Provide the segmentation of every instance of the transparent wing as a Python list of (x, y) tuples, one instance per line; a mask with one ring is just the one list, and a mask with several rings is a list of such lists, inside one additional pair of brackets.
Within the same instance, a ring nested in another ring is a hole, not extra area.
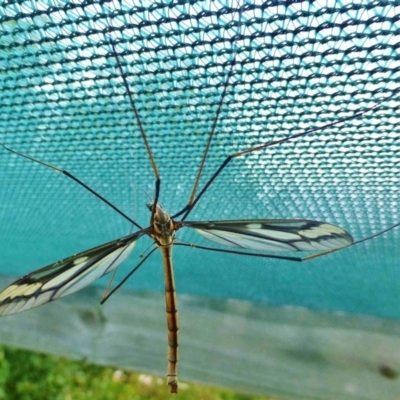
[(144, 231), (140, 231), (131, 235), (88, 250), (52, 264), (26, 275), (10, 285), (0, 293), (0, 315), (4, 315), (13, 314), (30, 309), (75, 292), (90, 284), (97, 279), (118, 267), (130, 254), (137, 240), (143, 235)]
[(205, 238), (211, 241), (224, 245), (256, 250), (267, 252), (274, 251), (322, 251), (340, 248), (348, 246), (353, 243), (353, 239), (350, 234), (341, 228), (324, 222), (305, 220), (292, 219), (290, 220), (249, 220), (227, 221), (191, 222), (184, 222), (183, 225), (194, 229)]

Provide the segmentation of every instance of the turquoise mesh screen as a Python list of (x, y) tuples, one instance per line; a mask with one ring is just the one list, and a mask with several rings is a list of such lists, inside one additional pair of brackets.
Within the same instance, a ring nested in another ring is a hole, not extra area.
[[(216, 112), (229, 68), (235, 52), (237, 61), (227, 92), (201, 182), (205, 182), (229, 154), (342, 119), (382, 101), (381, 106), (355, 119), (232, 161), (206, 193), (191, 214), (189, 220), (265, 218), (303, 218), (321, 220), (341, 226), (358, 239), (380, 231), (400, 221), (399, 197), (400, 151), (400, 101), (400, 2), (264, 1), (182, 1), (63, 2), (49, 1), (5, 1), (0, 9), (0, 140), (11, 148), (70, 171), (145, 227), (150, 216), (145, 204), (154, 192), (154, 176), (106, 33), (112, 20), (110, 30), (162, 178), (160, 202), (172, 215), (186, 205)], [(181, 246), (173, 250), (178, 293), (215, 298), (237, 298), (260, 304), (284, 305), (400, 318), (399, 293), (400, 228), (352, 248), (303, 264), (202, 251)], [(64, 176), (0, 149), (0, 222), (1, 274), (15, 277), (133, 231), (131, 224), (88, 192)], [(156, 253), (124, 286), (143, 291), (164, 291), (160, 256)], [(140, 256), (152, 242), (142, 238), (133, 255), (119, 270), (117, 281), (139, 262)], [(180, 230), (177, 237), (189, 243), (209, 244), (189, 229)]]

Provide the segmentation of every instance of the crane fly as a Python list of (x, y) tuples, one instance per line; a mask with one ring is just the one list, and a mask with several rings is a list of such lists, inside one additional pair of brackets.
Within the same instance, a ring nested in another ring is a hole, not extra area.
[[(127, 75), (122, 66), (114, 41), (110, 35), (109, 41), (121, 78), (153, 170), (155, 178), (155, 198), (147, 204), (150, 214), (149, 227), (143, 228), (104, 197), (68, 171), (20, 152), (0, 143), (5, 150), (63, 174), (83, 187), (109, 206), (138, 228), (137, 232), (69, 257), (28, 274), (11, 284), (0, 293), (0, 315), (14, 314), (44, 304), (75, 292), (85, 287), (97, 279), (115, 270), (131, 254), (137, 241), (142, 237), (148, 235), (153, 241), (155, 246), (130, 273), (123, 281), (103, 297), (102, 303), (159, 248), (162, 256), (164, 271), (168, 336), (168, 357), (167, 380), (171, 393), (178, 393), (177, 363), (178, 359), (178, 311), (173, 271), (172, 250), (174, 245), (187, 246), (213, 251), (301, 262), (325, 255), (370, 239), (398, 226), (399, 224), (355, 242), (350, 234), (340, 227), (325, 222), (303, 219), (267, 219), (200, 221), (188, 221), (188, 216), (209, 187), (232, 160), (302, 137), (361, 116), (373, 110), (396, 93), (368, 108), (355, 113), (347, 118), (280, 139), (260, 144), (229, 155), (201, 189), (199, 185), (229, 84), (236, 61), (236, 54), (232, 58), (222, 91), (213, 124), (209, 134), (190, 196), (186, 206), (171, 216), (159, 203), (161, 179), (154, 156), (146, 135), (127, 80)], [(182, 228), (192, 229), (210, 241), (229, 248), (216, 248), (190, 244), (178, 241), (176, 234)], [(268, 252), (296, 252), (299, 251), (313, 251), (312, 255), (300, 257), (272, 254)]]

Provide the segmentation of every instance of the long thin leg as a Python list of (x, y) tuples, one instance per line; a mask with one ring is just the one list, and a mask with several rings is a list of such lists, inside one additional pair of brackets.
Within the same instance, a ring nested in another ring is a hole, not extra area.
[(109, 36), (111, 46), (113, 51), (113, 54), (117, 62), (117, 65), (121, 76), (133, 111), (144, 143), (157, 181), (160, 177), (156, 163), (148, 141), (147, 136), (143, 128), (135, 103), (134, 104), (132, 93), (128, 84), (125, 72), (124, 71), (117, 52), (115, 46), (113, 39)]
[[(235, 41), (233, 45), (234, 46), (233, 57), (230, 63), (230, 67), (226, 78), (224, 84), (223, 90), (221, 94), (217, 110), (208, 139), (206, 145), (202, 158), (190, 196), (188, 203), (188, 206), (194, 207), (194, 202), (199, 183), (204, 167), (215, 131), (219, 118), (226, 94), (229, 86), (229, 82), (233, 74), (234, 68), (236, 64), (237, 46)], [(241, 21), (241, 8), (239, 8), (239, 31), (237, 35), (240, 35)]]
[(100, 302), (100, 304), (104, 304), (112, 294), (118, 290), (129, 278), (129, 277), (133, 275), (133, 273), (137, 271), (142, 264), (152, 255), (157, 248), (156, 246), (155, 248), (150, 251), (139, 263), (133, 270), (129, 272), (129, 273), (120, 283), (109, 292), (108, 291), (108, 286)]
[[(152, 215), (152, 219), (154, 218), (155, 208), (159, 197), (161, 180), (156, 164), (143, 127), (128, 84), (113, 41), (110, 36), (110, 43), (112, 47), (113, 54), (116, 59), (119, 70), (133, 110), (150, 160), (156, 178), (155, 187), (155, 200)], [(0, 142), (0, 144), (5, 150), (34, 162), (45, 166), (63, 174), (83, 187), (109, 206), (139, 229), (143, 229), (140, 225), (119, 209), (104, 197), (83, 182), (74, 175), (68, 171), (32, 157), (12, 149)]]
[(268, 258), (285, 260), (290, 261), (302, 261), (302, 259), (298, 257), (283, 256), (267, 254), (241, 251), (209, 247), (190, 243), (180, 242), (174, 242), (174, 246), (182, 246), (189, 247), (197, 249), (208, 250), (212, 251), (217, 252), (227, 253), (240, 255), (253, 256), (263, 258)]
[(233, 73), (234, 67), (236, 63), (236, 53), (231, 62), (230, 69), (227, 76), (221, 96), (216, 114), (207, 142), (206, 146), (196, 177), (195, 181), (189, 200), (188, 204), (193, 205), (196, 194), (198, 186), (203, 170), (213, 137), (214, 137), (215, 131), (219, 118), (223, 103), (227, 90), (230, 79)]
[[(141, 121), (128, 84), (127, 83), (126, 76), (122, 68), (113, 40), (110, 37), (110, 41), (112, 48), (114, 57), (116, 58), (117, 64), (133, 110), (150, 160), (156, 179), (155, 187), (156, 199), (155, 204), (156, 204), (159, 196), (160, 188), (160, 178), (156, 164), (148, 142), (147, 137), (142, 126)], [(76, 182), (94, 195), (112, 208), (139, 229), (143, 229), (140, 225), (119, 209), (109, 201), (91, 188), (68, 171), (45, 162), (36, 159), (8, 147), (2, 143), (0, 144), (3, 148), (10, 152), (25, 158), (31, 161), (45, 166), (58, 172), (60, 172)], [(155, 211), (155, 206), (153, 210), (153, 216)]]
[(351, 245), (341, 248), (326, 251), (312, 255), (309, 256), (302, 259), (302, 261), (306, 261), (312, 259), (317, 258), (326, 254), (327, 254), (341, 250), (345, 248), (351, 247), (379, 236), (386, 233), (395, 228), (400, 226), (400, 222), (394, 225), (379, 232), (369, 236), (353, 242)]
[(333, 126), (341, 124), (345, 122), (359, 117), (373, 110), (386, 101), (398, 94), (400, 90), (396, 90), (388, 97), (376, 103), (370, 108), (363, 110), (343, 119), (315, 128), (277, 140), (272, 141), (229, 155), (211, 177), (192, 202), (187, 204), (181, 211), (172, 216), (172, 219), (184, 214), (181, 221), (184, 221), (208, 188), (225, 168), (232, 159), (236, 158), (270, 147), (308, 135)]
[[(116, 274), (118, 268), (114, 268), (113, 271), (102, 297), (101, 304), (108, 298), (109, 298), (111, 294), (109, 293), (111, 286)], [(154, 251), (156, 249), (153, 249), (128, 275), (117, 287), (113, 292), (121, 286), (143, 263)], [(126, 249), (120, 253), (114, 260), (110, 266), (110, 270), (114, 264), (122, 257), (126, 250)]]
[(50, 164), (43, 161), (38, 160), (32, 157), (12, 149), (0, 142), (0, 146), (1, 146), (6, 150), (12, 153), (27, 159), (33, 162), (43, 165), (48, 168), (54, 170), (63, 174), (77, 183), (83, 187), (94, 195), (113, 209), (139, 229), (143, 229), (138, 223), (133, 220), (126, 214), (119, 209), (104, 197), (94, 190), (68, 171)]
[(205, 246), (193, 244), (185, 243), (178, 242), (173, 245), (180, 246), (184, 246), (203, 250), (241, 255), (248, 256), (264, 258), (275, 259), (298, 262), (306, 261), (312, 259), (340, 250), (347, 248), (352, 246), (352, 245), (336, 249), (334, 249), (314, 254), (304, 257), (295, 257), (274, 255), (270, 254), (266, 254), (250, 252), (239, 251), (226, 249), (221, 249)]
[[(117, 52), (115, 46), (115, 45), (110, 33), (109, 38), (112, 49), (113, 55), (117, 63), (119, 71), (123, 81), (125, 88), (127, 94), (133, 111), (147, 152), (149, 157), (150, 162), (156, 179), (155, 184), (155, 196), (151, 218), (151, 223), (153, 223), (155, 213), (159, 197), (161, 181), (157, 166), (147, 138), (147, 136), (142, 125), (140, 117), (133, 98), (132, 93), (128, 84), (125, 72), (124, 71)], [(112, 24), (111, 20), (109, 20), (109, 27), (111, 31)]]

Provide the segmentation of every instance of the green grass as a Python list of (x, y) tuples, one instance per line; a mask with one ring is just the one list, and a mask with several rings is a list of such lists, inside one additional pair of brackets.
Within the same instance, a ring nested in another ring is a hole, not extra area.
[(103, 367), (83, 362), (76, 361), (0, 346), (0, 399), (13, 400), (123, 400), (155, 399), (175, 398), (179, 400), (263, 400), (268, 398), (237, 393), (227, 390), (189, 383), (180, 382), (179, 395), (170, 395), (164, 378), (118, 370), (111, 367)]

